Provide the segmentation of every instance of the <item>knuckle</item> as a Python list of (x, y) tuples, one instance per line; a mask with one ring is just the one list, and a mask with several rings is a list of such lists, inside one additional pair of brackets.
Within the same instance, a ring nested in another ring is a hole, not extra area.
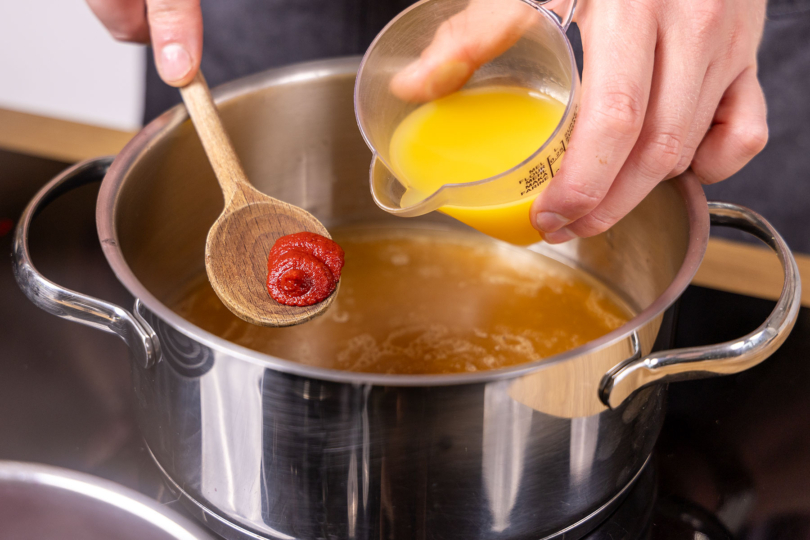
[(736, 53), (740, 47), (740, 45), (746, 41), (745, 36), (746, 33), (744, 28), (736, 24), (730, 29), (725, 45), (723, 58), (729, 63), (733, 57), (734, 53)]
[(677, 176), (681, 174), (687, 170), (690, 166), (692, 162), (694, 156), (695, 150), (693, 149), (688, 151), (684, 151), (674, 167), (671, 172), (671, 176)]
[(176, 9), (170, 8), (150, 8), (147, 13), (151, 25), (163, 23), (169, 21), (175, 22), (181, 16)]
[(726, 0), (702, 0), (696, 4), (696, 8), (692, 12), (690, 17), (694, 25), (695, 33), (699, 36), (703, 37), (716, 35), (718, 29), (723, 23), (727, 9)]
[(443, 48), (452, 50), (465, 61), (472, 63), (481, 55), (480, 48), (480, 41), (474, 39), (470, 39), (470, 23), (463, 18), (458, 16), (449, 19), (441, 24), (436, 33), (437, 43)]
[(570, 227), (576, 235), (583, 238), (597, 235), (606, 231), (612, 227), (617, 220), (610, 216), (597, 211), (595, 211), (581, 218), (574, 224)]
[(766, 123), (762, 122), (754, 125), (747, 126), (736, 131), (735, 135), (739, 143), (743, 153), (747, 157), (753, 157), (764, 149), (767, 144), (769, 137), (768, 127)]
[(699, 159), (695, 159), (692, 165), (692, 170), (700, 183), (704, 185), (711, 185), (720, 182), (726, 177), (718, 175), (716, 170), (707, 164), (705, 164)]
[(594, 110), (596, 114), (596, 122), (601, 131), (618, 139), (622, 139), (634, 136), (640, 131), (643, 120), (645, 106), (644, 93), (637, 84), (630, 83), (619, 86), (607, 88), (603, 90)]
[(667, 128), (659, 130), (647, 137), (643, 144), (639, 159), (639, 165), (647, 176), (659, 176), (673, 170), (678, 164), (682, 154), (684, 136), (678, 129)]
[(454, 37), (462, 30), (463, 24), (458, 18), (450, 18), (440, 24), (436, 32), (436, 36), (443, 37), (448, 39)]
[(650, 2), (647, 0), (627, 0), (625, 3), (624, 9), (626, 13), (632, 13), (636, 17), (645, 22), (654, 23), (659, 16), (658, 7), (655, 2)]
[(563, 203), (566, 211), (562, 212), (563, 215), (575, 214), (580, 215), (593, 209), (604, 197), (607, 190), (600, 185), (595, 183), (579, 182), (572, 182), (567, 185), (568, 196), (564, 199)]
[(186, 0), (182, 1), (156, 0), (154, 1), (147, 1), (147, 9), (150, 20), (155, 21), (177, 21), (184, 18), (188, 14), (199, 10), (199, 1), (190, 1)]
[(179, 7), (177, 3), (163, 0), (153, 0), (147, 1), (148, 11), (149, 15), (163, 15), (173, 13), (179, 11)]

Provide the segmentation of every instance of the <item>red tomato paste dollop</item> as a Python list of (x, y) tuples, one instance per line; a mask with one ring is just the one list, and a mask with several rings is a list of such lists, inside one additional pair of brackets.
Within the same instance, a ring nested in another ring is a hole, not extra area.
[(323, 236), (309, 232), (301, 232), (279, 238), (269, 252), (267, 287), (271, 297), (281, 304), (293, 306), (309, 306), (325, 300), (336, 288), (344, 262), (344, 252), (338, 244)]

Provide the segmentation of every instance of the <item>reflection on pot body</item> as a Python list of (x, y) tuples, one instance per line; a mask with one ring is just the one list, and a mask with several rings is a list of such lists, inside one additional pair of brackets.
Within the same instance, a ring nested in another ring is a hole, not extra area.
[[(626, 325), (586, 345), (545, 360), (496, 371), (449, 375), (401, 376), (340, 372), (292, 363), (234, 345), (193, 326), (166, 307), (168, 300), (203, 269), (204, 236), (222, 208), (222, 196), (183, 108), (175, 108), (145, 127), (115, 160), (102, 185), (97, 212), (101, 245), (114, 272), (137, 300), (134, 313), (54, 285), (36, 271), (27, 248), (27, 234), (36, 211), (61, 191), (101, 177), (110, 161), (102, 159), (73, 168), (41, 190), (21, 218), (14, 242), (15, 276), (28, 297), (44, 310), (121, 335), (130, 345), (138, 417), (145, 441), (169, 483), (189, 509), (226, 538), (323, 539), (499, 539), (578, 538), (617, 502), (648, 459), (663, 420), (666, 386), (650, 382), (738, 371), (759, 362), (781, 344), (795, 321), (800, 291), (795, 263), (779, 235), (754, 213), (731, 205), (707, 204), (697, 180), (689, 174), (659, 185), (631, 214), (605, 234), (556, 247), (536, 248), (589, 273), (616, 293), (639, 314)], [(389, 220), (402, 224), (372, 204), (366, 183), (370, 155), (356, 128), (352, 105), (355, 58), (292, 66), (241, 80), (216, 92), (225, 125), (253, 183), (263, 192), (306, 208), (328, 226)], [(755, 233), (777, 252), (786, 274), (786, 286), (773, 314), (758, 331), (730, 344), (649, 354), (666, 344), (672, 321), (667, 310), (687, 286), (705, 251), (711, 218)], [(429, 215), (418, 221), (454, 226), (446, 217)]]
[[(261, 484), (256, 482), (244, 483), (243, 478), (261, 478), (262, 450), (262, 371), (251, 364), (241, 363), (235, 369), (210, 371), (210, 376), (200, 378), (200, 407), (201, 453), (203, 462), (221, 465), (214, 467), (201, 467), (200, 490), (205, 493), (221, 493), (222, 504), (228, 508), (240, 508), (250, 520), (260, 519), (262, 511)], [(236, 455), (242, 456), (238, 462), (231, 458)], [(231, 398), (235, 395), (241, 396), (238, 401)]]
[[(147, 370), (133, 363), (135, 385), (143, 395), (138, 407), (142, 430), (156, 460), (185, 493), (234, 522), (272, 538), (415, 538), (423, 531), (443, 531), (459, 538), (540, 538), (588, 515), (617, 493), (638, 473), (651, 451), (662, 422), (665, 397), (663, 386), (642, 391), (621, 408), (586, 417), (570, 419), (545, 414), (513, 399), (510, 380), (427, 388), (338, 383), (285, 374), (216, 351), (207, 370), (190, 376), (177, 370), (188, 358), (176, 358), (172, 340), (186, 339), (141, 305), (140, 313), (165, 344), (163, 359)], [(627, 415), (634, 408), (644, 414)]]
[[(487, 384), (484, 393), (482, 460), (482, 468), (484, 484), (488, 500), (492, 523), (491, 531), (500, 533), (508, 528), (510, 523), (509, 518), (516, 502), (525, 460), (532, 420), (532, 410), (511, 398), (508, 394), (508, 381), (500, 381)], [(572, 429), (572, 446), (574, 442)]]

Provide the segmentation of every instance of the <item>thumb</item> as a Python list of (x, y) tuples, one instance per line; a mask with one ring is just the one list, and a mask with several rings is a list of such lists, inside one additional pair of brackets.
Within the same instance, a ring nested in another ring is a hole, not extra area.
[(520, 1), (484, 0), (471, 0), (467, 8), (444, 21), (437, 29), (432, 41), (417, 59), (392, 78), (390, 89), (393, 94), (403, 100), (413, 102), (423, 102), (430, 101), (451, 93), (461, 88), (479, 67), (500, 55), (514, 45), (540, 14), (531, 6)]
[(156, 66), (162, 79), (171, 86), (182, 87), (189, 83), (198, 71), (202, 53), (202, 18), (199, 0), (147, 0), (147, 13)]

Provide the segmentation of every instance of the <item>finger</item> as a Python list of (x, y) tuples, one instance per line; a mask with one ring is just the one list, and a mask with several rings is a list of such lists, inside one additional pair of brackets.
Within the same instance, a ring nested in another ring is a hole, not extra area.
[(723, 94), (729, 83), (725, 78), (721, 71), (710, 66), (705, 77), (693, 119), (681, 151), (680, 159), (674, 168), (667, 174), (666, 179), (672, 178), (681, 174), (689, 168), (698, 147), (706, 135), (713, 121), (714, 115), (718, 107)]
[[(697, 49), (700, 44), (691, 37), (680, 32), (669, 32), (665, 30), (658, 44), (649, 104), (640, 136), (605, 197), (594, 210), (569, 225), (567, 233), (582, 237), (592, 236), (604, 232), (629, 212), (661, 181), (665, 179), (680, 162), (694, 118), (708, 67), (708, 59), (701, 62), (699, 54), (684, 54)], [(554, 243), (563, 233), (546, 236), (547, 241)]]
[(729, 177), (738, 171), (766, 146), (768, 138), (767, 109), (764, 95), (756, 75), (756, 66), (751, 66), (742, 72), (727, 89), (715, 114), (714, 123), (698, 148), (692, 161), (692, 169), (701, 181), (706, 184), (714, 183)]
[(156, 65), (161, 78), (169, 85), (180, 87), (189, 83), (199, 68), (202, 52), (202, 18), (199, 0), (147, 0), (147, 13)]
[(108, 0), (87, 0), (89, 7), (116, 40), (128, 42), (149, 43), (149, 34), (146, 16), (146, 10), (144, 0), (119, 0), (112, 2)]
[[(595, 2), (585, 4), (589, 11), (582, 16), (587, 23), (583, 27), (584, 66), (581, 111), (560, 171), (534, 202), (531, 211), (531, 220), (547, 239), (554, 241), (555, 235), (549, 235), (588, 213), (601, 202), (631, 151), (641, 131), (650, 93), (657, 36), (657, 24), (652, 14), (642, 10), (624, 10), (614, 2)], [(633, 32), (626, 32), (627, 27), (634, 28)]]
[(392, 79), (390, 87), (393, 94), (406, 101), (421, 102), (433, 100), (460, 89), (479, 67), (500, 55), (517, 42), (525, 31), (540, 15), (535, 9), (522, 2), (503, 2), (499, 0), (473, 0), (466, 9), (450, 18), (439, 26), (431, 43), (422, 53), (419, 59), (407, 66)]

